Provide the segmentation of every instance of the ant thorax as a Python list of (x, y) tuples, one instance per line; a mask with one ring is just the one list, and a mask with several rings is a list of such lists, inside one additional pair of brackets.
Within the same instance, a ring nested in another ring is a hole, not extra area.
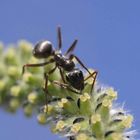
[(70, 71), (74, 69), (75, 65), (73, 61), (68, 58), (60, 53), (57, 53), (54, 55), (54, 59), (56, 63), (56, 65), (62, 68), (66, 71)]

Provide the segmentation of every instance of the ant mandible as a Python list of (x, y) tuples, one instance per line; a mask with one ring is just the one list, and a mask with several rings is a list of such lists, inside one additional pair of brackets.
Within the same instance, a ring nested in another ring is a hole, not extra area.
[[(35, 46), (33, 50), (33, 56), (39, 59), (45, 59), (50, 57), (51, 55), (52, 57), (50, 60), (43, 63), (33, 64), (25, 64), (23, 67), (22, 73), (24, 73), (25, 69), (25, 67), (39, 67), (47, 65), (53, 63), (55, 63), (55, 67), (50, 70), (49, 72), (44, 74), (45, 76), (45, 86), (44, 91), (45, 89), (46, 93), (48, 92), (47, 87), (48, 80), (48, 76), (54, 72), (57, 68), (59, 69), (60, 73), (63, 83), (57, 82), (59, 81), (54, 81), (54, 83), (62, 87), (64, 87), (71, 91), (76, 93), (81, 94), (81, 93), (85, 86), (85, 84), (84, 82), (90, 78), (93, 77), (93, 81), (90, 92), (92, 92), (94, 84), (96, 79), (97, 73), (97, 71), (94, 71), (92, 74), (88, 69), (81, 61), (78, 57), (73, 54), (72, 53), (76, 46), (78, 40), (75, 40), (63, 56), (62, 52), (61, 54), (62, 42), (61, 29), (59, 26), (57, 29), (57, 33), (58, 45), (57, 49), (54, 49), (51, 42), (47, 40), (38, 42)], [(88, 77), (84, 79), (83, 73), (80, 69), (76, 67), (76, 65), (73, 60), (75, 58), (80, 65), (89, 73), (89, 75)], [(64, 76), (64, 70), (66, 74)]]

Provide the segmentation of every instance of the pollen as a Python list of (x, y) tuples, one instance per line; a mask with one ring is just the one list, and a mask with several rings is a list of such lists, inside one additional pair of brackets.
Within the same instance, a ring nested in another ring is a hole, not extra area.
[(38, 122), (41, 124), (45, 124), (47, 122), (46, 115), (42, 113), (43, 114), (39, 114), (37, 117)]
[(81, 128), (81, 127), (80, 123), (75, 123), (71, 128), (71, 132), (76, 133), (78, 133)]
[(106, 107), (111, 107), (112, 105), (112, 104), (111, 100), (107, 99), (104, 99), (102, 103), (103, 106)]
[(60, 108), (63, 108), (64, 106), (64, 105), (61, 101), (57, 103)]
[(48, 104), (49, 105), (45, 105), (44, 108), (43, 112), (46, 113), (52, 112), (53, 108), (53, 106)]
[(114, 99), (118, 98), (117, 97), (117, 93), (116, 90), (115, 92), (113, 88), (109, 88), (108, 90), (107, 88), (107, 94)]
[(131, 115), (130, 115), (126, 116), (126, 118), (122, 121), (122, 125), (126, 128), (130, 128), (132, 125), (133, 120), (133, 116)]
[(63, 129), (66, 125), (67, 124), (63, 121), (58, 121), (56, 125), (56, 130), (62, 131)]
[(91, 118), (91, 122), (94, 124), (101, 121), (101, 115), (99, 114), (94, 114), (96, 115), (92, 115)]
[(62, 98), (61, 101), (64, 105), (65, 104), (69, 101), (65, 98)]
[(84, 93), (84, 94), (80, 96), (81, 101), (85, 102), (86, 101), (90, 99), (90, 97), (88, 93)]
[(62, 98), (60, 102), (58, 102), (58, 106), (61, 108), (63, 108), (66, 103), (67, 105), (68, 101), (66, 98)]
[(76, 138), (76, 140), (88, 140), (88, 138), (86, 134), (83, 133), (79, 134)]

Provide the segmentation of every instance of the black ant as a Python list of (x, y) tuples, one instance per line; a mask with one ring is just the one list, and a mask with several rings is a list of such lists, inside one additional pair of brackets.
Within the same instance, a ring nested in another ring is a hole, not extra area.
[[(47, 87), (48, 80), (48, 76), (53, 73), (56, 69), (57, 68), (59, 69), (60, 73), (63, 83), (57, 82), (59, 81), (54, 81), (54, 83), (62, 87), (66, 88), (71, 91), (76, 93), (80, 94), (83, 89), (84, 89), (85, 85), (85, 83), (83, 83), (91, 77), (93, 77), (93, 82), (91, 88), (91, 93), (93, 88), (97, 74), (97, 70), (92, 73), (88, 70), (86, 66), (82, 63), (78, 57), (73, 54), (72, 53), (76, 46), (78, 40), (75, 40), (63, 56), (62, 52), (61, 54), (62, 42), (61, 29), (59, 26), (57, 30), (58, 46), (56, 50), (53, 47), (51, 42), (47, 40), (38, 42), (35, 46), (33, 50), (33, 54), (36, 58), (41, 59), (52, 57), (50, 60), (43, 63), (35, 64), (25, 64), (23, 67), (23, 72), (22, 70), (23, 74), (25, 70), (25, 67), (39, 67), (44, 66), (51, 63), (55, 63), (55, 67), (50, 70), (49, 72), (44, 74), (45, 76), (45, 89), (46, 93), (48, 92)], [(89, 76), (85, 79), (84, 80), (83, 72), (78, 68), (76, 66), (73, 60), (74, 57), (80, 65), (89, 73)], [(65, 76), (64, 74), (65, 71)]]

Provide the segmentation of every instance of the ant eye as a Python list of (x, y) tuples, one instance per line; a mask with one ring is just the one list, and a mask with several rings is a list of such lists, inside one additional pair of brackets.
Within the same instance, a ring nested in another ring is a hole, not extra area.
[(35, 45), (35, 46), (33, 50), (33, 55), (37, 58), (46, 58), (53, 54), (53, 49), (52, 45), (50, 41), (41, 41), (39, 42)]

